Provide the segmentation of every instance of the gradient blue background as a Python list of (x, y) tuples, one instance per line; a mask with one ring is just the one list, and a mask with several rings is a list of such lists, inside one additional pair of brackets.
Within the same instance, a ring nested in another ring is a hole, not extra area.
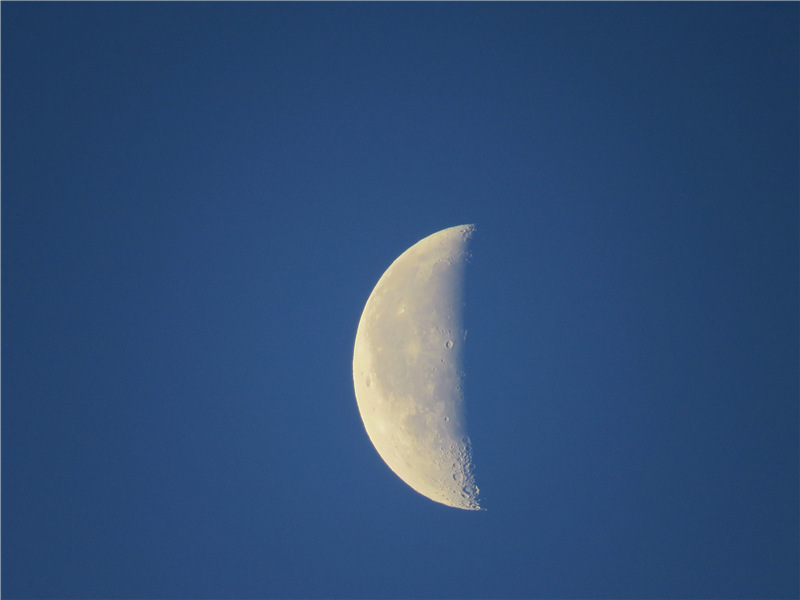
[[(8, 598), (797, 598), (798, 575), (798, 4), (426, 4), (2, 3), (2, 594)], [(361, 309), (379, 276), (404, 249), (439, 229), (464, 223), (477, 224), (467, 276), (466, 403), (484, 512), (465, 512), (435, 504), (407, 487), (382, 463), (363, 430), (351, 385), (352, 346)]]

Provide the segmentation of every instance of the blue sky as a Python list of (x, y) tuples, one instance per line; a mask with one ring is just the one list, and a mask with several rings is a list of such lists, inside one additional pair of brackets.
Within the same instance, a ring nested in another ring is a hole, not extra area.
[[(798, 9), (797, 3), (5, 3), (2, 7), (2, 591), (6, 598), (792, 598), (798, 595)], [(361, 425), (352, 386), (352, 349), (360, 312), (379, 276), (402, 251), (434, 231), (465, 223), (476, 223), (466, 278), (466, 406), (484, 512), (466, 512), (436, 504), (407, 487), (381, 461)]]

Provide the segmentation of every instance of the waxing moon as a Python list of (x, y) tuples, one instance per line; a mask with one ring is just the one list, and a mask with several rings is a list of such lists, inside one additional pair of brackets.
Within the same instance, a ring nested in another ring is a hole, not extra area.
[(465, 335), (462, 321), (463, 283), (468, 241), (474, 229), (473, 225), (462, 225), (440, 231), (416, 243), (393, 262), (377, 283), (366, 303), (357, 329), (353, 361), (354, 388), (360, 413), (369, 438), (382, 458), (395, 474), (416, 491), (437, 502), (453, 507), (470, 510), (480, 509), (472, 468), (470, 440), (466, 433), (463, 405), (461, 361)]

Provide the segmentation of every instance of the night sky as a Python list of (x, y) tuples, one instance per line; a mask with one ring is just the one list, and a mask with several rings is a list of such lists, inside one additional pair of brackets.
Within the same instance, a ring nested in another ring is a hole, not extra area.
[[(6, 598), (765, 598), (798, 598), (798, 367), (799, 3), (64, 3), (2, 2), (2, 595)], [(409, 488), (383, 463), (363, 429), (353, 390), (352, 351), (361, 310), (380, 275), (407, 247), (438, 230), (467, 223), (476, 224), (466, 276), (465, 405), (483, 511), (463, 511), (435, 503)]]

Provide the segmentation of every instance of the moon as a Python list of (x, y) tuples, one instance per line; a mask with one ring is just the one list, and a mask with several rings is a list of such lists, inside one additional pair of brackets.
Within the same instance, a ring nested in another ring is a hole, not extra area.
[(419, 241), (396, 259), (381, 277), (367, 300), (358, 327), (354, 346), (353, 373), (355, 392), (360, 414), (370, 440), (390, 469), (414, 490), (434, 501), (464, 510), (479, 510), (478, 489), (474, 480), (470, 438), (466, 435), (461, 366), (466, 333), (463, 327), (463, 290), (468, 241), (474, 230), (473, 225), (462, 225), (442, 230)]

